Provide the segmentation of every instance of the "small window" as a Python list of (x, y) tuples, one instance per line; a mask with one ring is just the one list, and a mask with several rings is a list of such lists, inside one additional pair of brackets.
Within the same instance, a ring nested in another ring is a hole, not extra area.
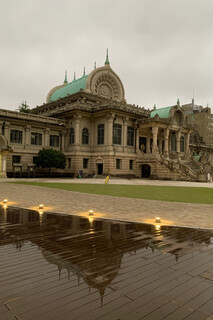
[(134, 146), (134, 128), (130, 126), (128, 126), (127, 129), (127, 145), (130, 146)]
[(71, 128), (70, 131), (69, 144), (71, 144), (69, 145), (74, 144), (75, 138), (74, 128)]
[(174, 132), (171, 137), (171, 151), (174, 152), (176, 151), (176, 136)]
[(121, 145), (121, 140), (122, 130), (122, 126), (119, 124), (114, 124), (113, 129), (113, 144), (117, 144)]
[(37, 132), (31, 132), (31, 144), (34, 145), (42, 145), (42, 134)]
[(133, 160), (129, 160), (129, 169), (132, 170), (133, 170)]
[(88, 160), (90, 159), (84, 158), (83, 159), (83, 169), (87, 169), (88, 167)]
[(50, 146), (55, 147), (59, 147), (59, 136), (57, 135), (50, 135)]
[(98, 129), (97, 140), (97, 144), (104, 144), (104, 124), (100, 124), (99, 126), (98, 124)]
[(180, 141), (180, 152), (184, 152), (185, 150), (185, 141), (184, 136), (181, 136)]
[(10, 142), (13, 143), (17, 143), (21, 144), (22, 142), (22, 135), (23, 135), (22, 131), (18, 130), (11, 130), (10, 133)]
[(21, 156), (15, 155), (13, 156), (12, 157), (12, 163), (15, 164), (17, 163), (21, 163)]
[(89, 132), (87, 128), (84, 128), (82, 131), (82, 144), (89, 144)]
[(70, 170), (71, 166), (71, 158), (68, 158), (68, 167)]
[(121, 159), (116, 159), (116, 169), (121, 169)]

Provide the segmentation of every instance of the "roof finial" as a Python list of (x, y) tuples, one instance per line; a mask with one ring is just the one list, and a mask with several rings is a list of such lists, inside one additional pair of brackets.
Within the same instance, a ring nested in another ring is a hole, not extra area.
[(108, 50), (107, 48), (106, 57), (105, 65), (110, 65), (108, 57)]
[(84, 66), (83, 76), (85, 76), (85, 68)]
[(177, 101), (177, 105), (180, 105), (180, 102), (178, 97)]
[(94, 69), (96, 69), (96, 62), (94, 62)]
[(72, 80), (76, 80), (76, 73), (74, 71), (74, 79)]
[(65, 70), (65, 75), (64, 84), (67, 84), (68, 83), (67, 78), (67, 70)]
[(156, 110), (156, 104), (154, 104), (154, 110)]

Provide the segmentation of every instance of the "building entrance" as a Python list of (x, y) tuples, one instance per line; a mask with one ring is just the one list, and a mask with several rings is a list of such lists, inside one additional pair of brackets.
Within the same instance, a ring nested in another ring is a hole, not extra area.
[(141, 171), (141, 177), (144, 178), (149, 178), (150, 176), (151, 169), (150, 165), (146, 164), (144, 164), (143, 166), (142, 164)]
[(102, 175), (103, 173), (103, 163), (99, 163), (97, 164), (98, 168), (98, 175)]

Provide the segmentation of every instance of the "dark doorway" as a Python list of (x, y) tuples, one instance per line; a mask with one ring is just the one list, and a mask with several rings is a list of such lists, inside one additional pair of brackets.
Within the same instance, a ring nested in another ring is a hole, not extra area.
[(98, 166), (98, 175), (102, 175), (103, 173), (103, 163), (99, 163), (97, 164)]
[(141, 173), (141, 177), (144, 178), (149, 178), (150, 177), (150, 173), (151, 169), (150, 165), (146, 164), (145, 164), (143, 165), (142, 166)]

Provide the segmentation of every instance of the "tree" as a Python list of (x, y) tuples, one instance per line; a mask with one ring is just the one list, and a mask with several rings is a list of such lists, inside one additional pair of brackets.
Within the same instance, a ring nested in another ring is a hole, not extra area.
[(30, 113), (30, 109), (29, 104), (28, 106), (26, 101), (23, 101), (19, 106), (17, 110), (17, 111), (25, 113)]
[(62, 169), (64, 169), (66, 164), (66, 158), (64, 154), (60, 151), (59, 151), (52, 149), (47, 149), (43, 148), (43, 149), (39, 151), (38, 156), (35, 160), (35, 164), (40, 167), (45, 168), (49, 168), (49, 175), (50, 177), (51, 168)]

